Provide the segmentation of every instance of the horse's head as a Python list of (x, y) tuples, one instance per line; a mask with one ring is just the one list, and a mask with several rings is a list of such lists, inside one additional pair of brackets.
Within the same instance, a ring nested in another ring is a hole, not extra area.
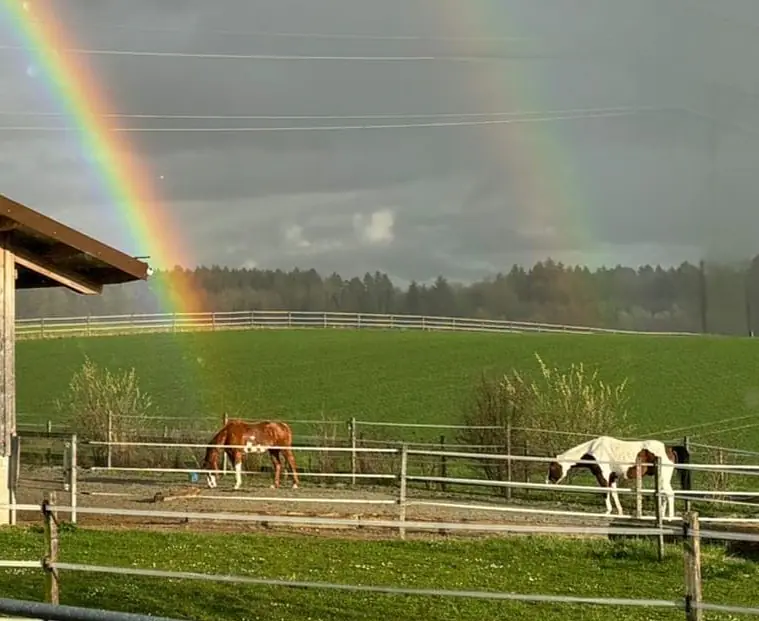
[(556, 460), (551, 462), (550, 462), (545, 483), (548, 484), (557, 484), (565, 478), (569, 470), (569, 468), (564, 464)]

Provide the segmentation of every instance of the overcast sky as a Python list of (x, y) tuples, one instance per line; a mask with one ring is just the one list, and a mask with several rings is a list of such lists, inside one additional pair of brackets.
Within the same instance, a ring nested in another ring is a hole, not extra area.
[[(535, 112), (532, 123), (327, 131), (124, 133), (118, 142), (140, 158), (162, 202), (146, 209), (165, 211), (172, 230), (155, 236), (183, 240), (185, 262), (289, 268), (299, 266), (351, 275), (381, 269), (402, 280), (434, 278), (438, 273), (466, 281), (551, 255), (559, 260), (592, 264), (676, 263), (703, 258), (739, 259), (759, 252), (759, 73), (759, 3), (755, 0), (162, 0), (54, 0), (28, 0), (29, 13), (43, 19), (57, 19), (78, 48), (194, 54), (435, 57), (431, 60), (366, 61), (238, 59), (79, 54), (107, 94), (112, 113), (152, 115), (349, 115)], [(0, 192), (139, 256), (155, 250), (124, 227), (111, 196), (103, 190), (101, 173), (74, 133), (0, 130)], [(31, 113), (66, 113), (29, 51), (0, 48), (0, 127), (61, 127), (72, 119)], [(481, 121), (491, 117), (406, 117), (386, 119), (276, 120), (110, 119), (118, 127), (187, 128), (398, 124)], [(632, 115), (557, 120), (585, 109), (646, 108)], [(24, 44), (0, 7), (0, 45)], [(262, 33), (343, 34), (351, 37), (275, 36)]]

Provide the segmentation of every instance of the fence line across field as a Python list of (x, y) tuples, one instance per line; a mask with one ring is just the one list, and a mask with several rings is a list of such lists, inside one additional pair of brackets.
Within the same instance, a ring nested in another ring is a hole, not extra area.
[(480, 319), (476, 318), (328, 311), (251, 310), (218, 312), (129, 314), (68, 317), (27, 318), (16, 320), (16, 338), (39, 338), (151, 332), (206, 331), (236, 329), (286, 328), (391, 329), (434, 331), (490, 332), (515, 333), (534, 332), (545, 333), (657, 335), (680, 336), (701, 336), (698, 332), (654, 332), (495, 319)]
[[(680, 535), (683, 539), (685, 595), (682, 600), (615, 598), (553, 594), (525, 594), (491, 591), (454, 590), (430, 588), (409, 588), (401, 586), (347, 584), (179, 571), (151, 568), (123, 567), (61, 562), (58, 557), (58, 522), (54, 516), (58, 512), (66, 512), (67, 507), (45, 502), (42, 507), (45, 524), (46, 557), (40, 561), (16, 560), (2, 560), (0, 567), (29, 569), (38, 567), (46, 573), (46, 600), (52, 604), (57, 604), (62, 571), (74, 571), (170, 579), (183, 579), (233, 584), (246, 584), (287, 588), (316, 589), (412, 596), (470, 598), (485, 600), (516, 601), (538, 603), (611, 606), (658, 607), (685, 611), (687, 621), (699, 621), (703, 610), (722, 611), (740, 614), (759, 615), (759, 609), (743, 606), (707, 603), (702, 599), (700, 539), (707, 533), (700, 530), (698, 515), (691, 513), (686, 516), (683, 529), (638, 527), (634, 529), (578, 527), (549, 527), (533, 525), (507, 526), (508, 531), (533, 534), (551, 532), (576, 533), (580, 531), (609, 535), (626, 531), (635, 536), (644, 535), (662, 536), (665, 531)], [(24, 614), (33, 610), (46, 618), (91, 619), (90, 611), (82, 610), (81, 615), (56, 616), (56, 607), (48, 606), (49, 614), (42, 614), (41, 604), (16, 600), (0, 600), (0, 606), (5, 602), (12, 604), (2, 610), (22, 610)], [(451, 530), (448, 523), (419, 523), (419, 527)], [(219, 514), (201, 514), (202, 519), (221, 519)], [(503, 525), (488, 525), (489, 529), (505, 530)], [(108, 613), (113, 621), (121, 621), (117, 613)], [(301, 522), (314, 522), (314, 518), (295, 518)], [(335, 519), (321, 519), (320, 522), (335, 522)], [(123, 620), (134, 619), (134, 616), (125, 616)], [(37, 505), (30, 505), (36, 511), (40, 510)], [(133, 514), (138, 511), (120, 511)], [(470, 530), (473, 525), (463, 525)]]

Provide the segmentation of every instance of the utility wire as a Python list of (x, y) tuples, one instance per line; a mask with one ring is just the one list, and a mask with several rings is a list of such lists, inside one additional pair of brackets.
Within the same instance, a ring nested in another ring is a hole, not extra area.
[[(192, 59), (273, 61), (355, 61), (378, 62), (427, 62), (432, 61), (473, 63), (478, 62), (493, 62), (534, 58), (562, 58), (557, 54), (516, 54), (512, 56), (496, 55), (409, 55), (390, 56), (370, 55), (291, 55), (269, 54), (245, 54), (190, 52), (169, 52), (146, 50), (131, 50), (80, 48), (58, 48), (56, 52), (91, 55), (133, 57), (154, 57)], [(0, 45), (0, 50), (13, 51), (26, 51), (40, 49), (35, 47), (11, 45)]]
[[(116, 127), (109, 130), (116, 132), (152, 133), (237, 133), (326, 131), (367, 130), (396, 129), (429, 128), (501, 125), (550, 122), (619, 117), (634, 115), (637, 111), (617, 111), (591, 114), (557, 115), (551, 116), (465, 121), (417, 123), (374, 124), (356, 125), (293, 126), (261, 127)], [(77, 127), (32, 126), (10, 125), (0, 127), (0, 131), (39, 132), (52, 132), (79, 131)]]
[[(155, 119), (168, 120), (172, 119), (193, 120), (336, 120), (359, 119), (365, 120), (380, 119), (448, 118), (470, 118), (507, 117), (554, 114), (579, 114), (617, 112), (661, 111), (670, 109), (663, 107), (642, 107), (618, 106), (592, 108), (478, 112), (458, 112), (394, 113), (356, 114), (324, 115), (309, 114), (303, 115), (252, 115), (218, 114), (200, 115), (178, 114), (107, 113), (98, 116), (102, 118)], [(18, 110), (20, 111), (0, 111), (0, 116), (46, 117), (51, 118), (68, 116), (61, 112), (39, 112)]]

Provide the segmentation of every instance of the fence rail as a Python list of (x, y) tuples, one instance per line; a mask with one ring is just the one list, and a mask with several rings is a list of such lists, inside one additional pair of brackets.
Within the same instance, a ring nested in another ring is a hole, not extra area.
[[(57, 605), (61, 572), (82, 572), (210, 582), (395, 595), (478, 599), (486, 600), (621, 607), (647, 607), (681, 610), (688, 621), (700, 621), (704, 610), (759, 616), (759, 608), (703, 602), (700, 541), (707, 533), (700, 530), (698, 514), (689, 512), (684, 519), (684, 528), (616, 527), (597, 528), (573, 526), (557, 526), (444, 523), (420, 522), (412, 525), (425, 530), (456, 529), (530, 533), (577, 533), (628, 534), (634, 536), (657, 536), (661, 539), (664, 533), (682, 537), (683, 543), (685, 596), (676, 600), (619, 598), (533, 593), (528, 594), (496, 591), (453, 590), (383, 585), (364, 585), (296, 580), (288, 580), (167, 570), (152, 568), (104, 566), (62, 562), (58, 558), (58, 521), (55, 513), (71, 511), (73, 507), (57, 506), (48, 499), (42, 505), (45, 527), (45, 557), (40, 561), (0, 561), (0, 567), (10, 568), (39, 566), (45, 573), (47, 605), (17, 600), (0, 600), (0, 609), (27, 616), (37, 615), (52, 619), (90, 620), (93, 612), (85, 609), (68, 610), (69, 615), (61, 616), (64, 608)], [(267, 517), (267, 521), (274, 521), (304, 524), (346, 522), (332, 518)], [(225, 520), (232, 515), (210, 514), (192, 514), (192, 519)], [(128, 621), (139, 617), (108, 613), (112, 621)], [(149, 512), (117, 510), (113, 514), (130, 515)], [(743, 534), (713, 532), (711, 536), (731, 535), (743, 538)], [(38, 511), (38, 505), (29, 505), (28, 509)], [(237, 519), (255, 517), (236, 514)], [(406, 523), (401, 527), (410, 527), (413, 523)], [(396, 527), (391, 521), (387, 526)], [(99, 512), (93, 508), (86, 511)]]
[(25, 318), (16, 320), (16, 338), (53, 338), (58, 337), (160, 332), (206, 331), (237, 329), (325, 328), (480, 332), (513, 333), (537, 332), (544, 333), (608, 334), (695, 336), (700, 333), (684, 332), (649, 332), (593, 327), (505, 320), (393, 314), (274, 310), (253, 310), (249, 311), (148, 314), (135, 314), (63, 317)]

